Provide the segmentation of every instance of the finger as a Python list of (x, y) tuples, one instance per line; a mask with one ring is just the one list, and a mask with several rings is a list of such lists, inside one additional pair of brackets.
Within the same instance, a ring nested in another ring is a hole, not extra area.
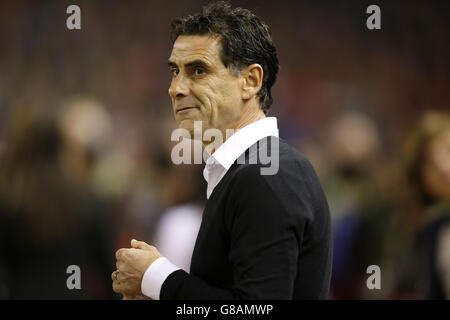
[(131, 245), (133, 248), (147, 250), (152, 250), (154, 247), (150, 245), (145, 242), (132, 239), (131, 241)]
[(126, 249), (122, 248), (118, 250), (117, 249), (115, 256), (117, 260), (119, 260), (123, 258), (123, 254)]
[(118, 271), (118, 272), (122, 270), (123, 272), (124, 267), (124, 263), (121, 261), (117, 261), (116, 264), (116, 268)]

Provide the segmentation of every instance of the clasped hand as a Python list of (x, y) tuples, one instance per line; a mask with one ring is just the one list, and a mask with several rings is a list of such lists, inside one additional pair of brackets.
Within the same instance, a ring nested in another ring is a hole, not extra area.
[(146, 270), (154, 261), (162, 256), (155, 247), (144, 242), (133, 239), (131, 242), (131, 248), (121, 248), (116, 253), (116, 266), (117, 270), (112, 273), (113, 287), (114, 292), (122, 294), (124, 300), (135, 299), (135, 298), (143, 295), (141, 288), (142, 279)]

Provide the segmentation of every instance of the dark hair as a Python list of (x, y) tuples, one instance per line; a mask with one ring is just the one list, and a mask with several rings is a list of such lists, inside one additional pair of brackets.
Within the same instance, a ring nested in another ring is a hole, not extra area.
[(211, 3), (204, 7), (201, 12), (196, 14), (174, 19), (171, 24), (171, 39), (174, 43), (178, 36), (183, 35), (202, 35), (211, 34), (220, 36), (222, 45), (221, 59), (224, 65), (234, 74), (240, 71), (247, 66), (255, 63), (260, 64), (263, 69), (263, 77), (262, 86), (258, 94), (262, 110), (266, 114), (272, 103), (271, 88), (275, 81), (279, 68), (279, 64), (276, 52), (276, 48), (273, 44), (269, 27), (254, 14), (250, 10), (239, 8), (232, 8), (228, 2), (221, 1)]

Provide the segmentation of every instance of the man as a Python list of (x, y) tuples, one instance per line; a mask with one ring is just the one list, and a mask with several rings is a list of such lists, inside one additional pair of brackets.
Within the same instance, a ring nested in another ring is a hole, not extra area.
[[(265, 116), (272, 102), (271, 89), (278, 71), (278, 60), (268, 27), (248, 10), (230, 7), (227, 3), (219, 2), (206, 6), (201, 13), (174, 20), (172, 27), (173, 50), (169, 59), (169, 67), (173, 77), (169, 91), (176, 120), (180, 126), (194, 135), (194, 121), (201, 121), (203, 132), (209, 129), (218, 129), (226, 138), (227, 128), (235, 131), (221, 146), (203, 140), (205, 148), (211, 155), (207, 160), (204, 175), (208, 185), (207, 201), (192, 257), (190, 274), (178, 268), (160, 254), (156, 248), (140, 241), (132, 240), (130, 249), (117, 250), (117, 270), (112, 274), (114, 291), (123, 294), (125, 299), (143, 295), (152, 299), (327, 299), (329, 290), (332, 253), (330, 218), (326, 199), (314, 170), (306, 158), (278, 137), (277, 119)], [(262, 175), (263, 163), (254, 159), (272, 149), (271, 158), (280, 162), (276, 173)], [(273, 146), (278, 146), (275, 154)]]

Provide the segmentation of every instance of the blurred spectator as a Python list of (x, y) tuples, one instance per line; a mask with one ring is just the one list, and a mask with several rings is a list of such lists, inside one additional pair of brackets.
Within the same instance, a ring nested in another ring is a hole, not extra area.
[(72, 97), (62, 102), (58, 114), (58, 125), (62, 135), (63, 141), (61, 151), (61, 163), (65, 171), (73, 177), (70, 178), (87, 183), (92, 173), (90, 171), (97, 161), (106, 150), (112, 141), (113, 126), (111, 116), (99, 102), (91, 98), (85, 97)]
[(354, 111), (347, 111), (339, 114), (331, 121), (325, 132), (323, 145), (325, 149), (328, 168), (323, 174), (324, 187), (328, 198), (333, 222), (334, 250), (331, 297), (335, 299), (356, 299), (370, 296), (366, 286), (366, 270), (369, 265), (382, 265), (385, 245), (386, 230), (390, 220), (391, 209), (388, 197), (384, 193), (382, 183), (386, 183), (387, 174), (383, 170), (388, 170), (382, 166), (384, 155), (380, 153), (382, 146), (381, 136), (375, 121), (363, 113)]
[[(0, 290), (1, 298), (18, 299), (104, 299), (113, 297), (110, 282), (110, 275), (113, 270), (113, 241), (112, 234), (114, 230), (107, 207), (89, 191), (89, 186), (81, 183), (66, 174), (60, 161), (64, 140), (54, 120), (27, 117), (23, 112), (13, 125), (6, 141), (6, 152), (0, 163)], [(66, 271), (69, 265), (78, 265), (81, 270), (81, 290), (69, 290), (65, 284), (69, 275)]]
[(398, 272), (397, 290), (400, 297), (425, 299), (450, 299), (450, 186), (450, 113), (430, 111), (424, 114), (410, 135), (406, 143), (405, 154), (406, 159), (405, 164), (408, 194), (405, 196), (406, 204), (403, 221), (413, 225), (411, 247), (404, 256)]

